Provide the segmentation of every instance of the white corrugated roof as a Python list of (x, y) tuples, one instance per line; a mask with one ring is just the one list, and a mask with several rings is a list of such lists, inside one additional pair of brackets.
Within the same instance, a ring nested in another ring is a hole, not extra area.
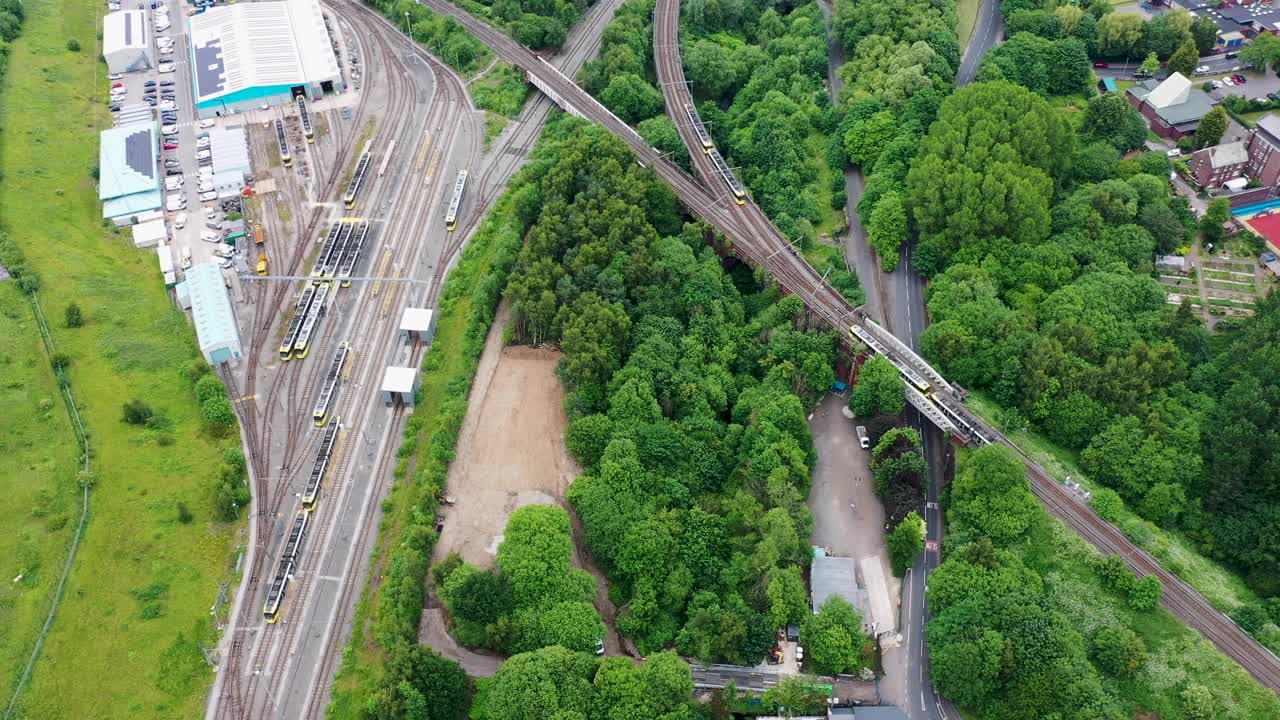
[(329, 36), (325, 28), (318, 0), (285, 0), (281, 2), (242, 3), (212, 8), (189, 19), (197, 100), (201, 103), (254, 87), (291, 86), (338, 78), (339, 72)]
[(142, 49), (150, 46), (149, 30), (145, 10), (122, 10), (105, 15), (103, 19), (103, 55), (110, 55), (114, 52), (125, 49)]
[(1161, 108), (1182, 103), (1187, 101), (1191, 87), (1191, 82), (1180, 73), (1175, 72), (1145, 97), (1146, 102), (1156, 108)]
[(417, 373), (417, 368), (407, 367), (388, 366), (385, 370), (381, 388), (383, 392), (387, 392), (403, 394), (412, 394), (415, 390), (415, 384)]
[(229, 347), (240, 353), (240, 342), (231, 304), (220, 268), (216, 263), (200, 263), (188, 269), (185, 274), (185, 279), (191, 299), (192, 313), (197, 332), (200, 347), (206, 354), (215, 350)]

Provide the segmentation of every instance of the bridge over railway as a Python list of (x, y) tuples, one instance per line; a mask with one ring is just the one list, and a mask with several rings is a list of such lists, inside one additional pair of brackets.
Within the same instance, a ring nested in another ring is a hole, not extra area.
[[(860, 312), (798, 256), (789, 251), (789, 242), (753, 202), (738, 206), (728, 193), (709, 190), (722, 186), (714, 181), (704, 185), (668, 160), (634, 130), (541, 57), (446, 0), (418, 0), (433, 11), (451, 17), (503, 59), (521, 69), (530, 81), (567, 112), (602, 126), (629, 145), (639, 163), (650, 168), (673, 188), (685, 207), (730, 240), (733, 251), (744, 260), (768, 271), (783, 290), (802, 299), (812, 314), (838, 330), (841, 337), (851, 344), (855, 337), (890, 360), (918, 392), (908, 392), (909, 399), (933, 421), (970, 446), (997, 442), (1009, 446), (1024, 459), (1032, 489), (1046, 509), (1104, 553), (1120, 555), (1136, 574), (1156, 576), (1164, 586), (1163, 604), (1274, 692), (1280, 692), (1280, 660), (1211, 605), (1196, 590), (1166, 570), (1144, 550), (1133, 544), (1117, 529), (1097, 516), (1078, 496), (1070, 492), (1016, 446), (963, 406), (963, 394), (948, 385), (938, 372)], [(655, 55), (678, 55), (668, 48), (655, 47)], [(664, 83), (664, 88), (686, 88), (682, 83)], [(702, 146), (694, 144), (690, 154), (698, 156)], [(687, 144), (686, 129), (676, 122)]]

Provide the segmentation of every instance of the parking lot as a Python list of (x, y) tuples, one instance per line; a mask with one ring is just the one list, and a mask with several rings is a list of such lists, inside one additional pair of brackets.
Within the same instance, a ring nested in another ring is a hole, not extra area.
[[(187, 11), (194, 8), (178, 0), (166, 2), (110, 5), (111, 9), (142, 9), (147, 11), (157, 68), (113, 76), (111, 103), (115, 119), (118, 107), (152, 101), (156, 120), (161, 130), (158, 171), (165, 200), (163, 209), (175, 265), (181, 268), (201, 262), (218, 261), (230, 268), (230, 262), (224, 257), (232, 253), (231, 247), (222, 242), (227, 211), (239, 209), (239, 197), (220, 201), (210, 195), (212, 170), (206, 132), (217, 125), (237, 125), (243, 122), (239, 117), (209, 119), (202, 122), (197, 118), (191, 77), (189, 41), (186, 31)], [(247, 263), (242, 257), (235, 262)]]

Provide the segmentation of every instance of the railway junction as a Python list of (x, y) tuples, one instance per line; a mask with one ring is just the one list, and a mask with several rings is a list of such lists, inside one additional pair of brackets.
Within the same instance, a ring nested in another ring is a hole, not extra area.
[[(406, 411), (401, 401), (384, 408), (376, 385), (390, 366), (418, 367), (430, 333), (409, 333), (407, 346), (399, 342), (400, 318), (406, 307), (432, 308), (448, 266), (525, 157), (553, 104), (605, 127), (628, 143), (638, 159), (670, 184), (687, 207), (730, 240), (737, 256), (770, 272), (783, 289), (804, 299), (814, 319), (837, 327), (848, 342), (891, 359), (906, 380), (912, 405), (938, 427), (969, 445), (1008, 441), (965, 408), (962, 393), (860, 308), (852, 307), (797, 256), (748, 195), (705, 132), (682, 82), (662, 82), (669, 111), (694, 160), (696, 179), (680, 170), (568, 79), (595, 53), (603, 27), (620, 2), (599, 2), (578, 26), (561, 54), (550, 61), (530, 52), (445, 0), (424, 0), (433, 11), (453, 17), (542, 90), (485, 154), (482, 150), (483, 127), (459, 78), (420, 49), (409, 53), (391, 25), (358, 3), (334, 3), (342, 45), (365, 60), (358, 100), (340, 112), (336, 107), (318, 119), (303, 100), (291, 112), (297, 135), (280, 118), (250, 129), (251, 150), (256, 157), (279, 157), (271, 178), (276, 190), (261, 197), (260, 217), (274, 243), (271, 273), (240, 276), (246, 363), (222, 371), (242, 422), (256, 498), (243, 578), (219, 653), (223, 658), (206, 717), (322, 717), (348, 628)], [(1028, 459), (1033, 488), (1051, 512), (1105, 552), (1121, 554), (1137, 573), (1158, 575), (1166, 587), (1164, 603), (1272, 689), (1280, 689), (1277, 660)], [(674, 42), (656, 57), (660, 74), (683, 74)]]
[[(735, 253), (748, 262), (769, 271), (784, 290), (803, 299), (813, 316), (854, 339), (856, 326), (883, 343), (885, 357), (896, 365), (909, 385), (916, 385), (915, 376), (923, 377), (928, 386), (908, 398), (929, 419), (962, 443), (978, 445), (994, 442), (1009, 445), (1024, 458), (1033, 491), (1050, 512), (1104, 553), (1120, 555), (1138, 575), (1155, 575), (1164, 586), (1163, 605), (1234, 660), (1267, 687), (1280, 692), (1280, 660), (1212, 606), (1200, 594), (1127, 539), (1117, 528), (1099, 518), (1084, 502), (1000, 434), (965, 408), (962, 391), (952, 388), (908, 347), (892, 338), (829, 286), (801, 259), (787, 251), (789, 243), (752, 202), (738, 208), (717, 185), (699, 183), (646, 143), (640, 136), (551, 64), (446, 0), (422, 0), (434, 12), (452, 17), (504, 59), (524, 71), (531, 82), (567, 112), (601, 125), (628, 144), (641, 164), (650, 167), (673, 188), (685, 206), (730, 240)], [(694, 144), (689, 155), (696, 157), (702, 148)], [(933, 408), (919, 406), (920, 397)], [(674, 44), (665, 49), (673, 54)]]

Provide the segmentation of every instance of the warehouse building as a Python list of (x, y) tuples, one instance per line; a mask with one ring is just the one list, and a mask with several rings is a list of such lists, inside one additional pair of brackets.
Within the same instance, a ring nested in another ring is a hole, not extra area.
[(162, 207), (163, 202), (157, 165), (158, 149), (158, 129), (154, 122), (143, 122), (103, 130), (100, 136), (99, 180), (99, 197), (103, 202), (103, 217), (120, 226), (129, 225), (153, 217), (152, 213)]
[(280, 2), (243, 3), (214, 7), (189, 19), (194, 89), (197, 114), (202, 118), (288, 103), (298, 94), (313, 98), (343, 89), (342, 77), (318, 0), (284, 0)]
[(227, 173), (238, 173), (242, 178), (252, 176), (252, 169), (246, 132), (243, 127), (214, 127), (207, 130), (211, 160), (211, 167), (215, 175)]
[(103, 54), (110, 73), (124, 73), (155, 68), (155, 58), (149, 23), (144, 10), (126, 10), (110, 13), (103, 17)]
[(242, 350), (235, 318), (221, 269), (217, 263), (208, 262), (195, 265), (185, 272), (185, 290), (178, 292), (188, 297), (202, 355), (209, 364), (214, 366), (242, 358)]

